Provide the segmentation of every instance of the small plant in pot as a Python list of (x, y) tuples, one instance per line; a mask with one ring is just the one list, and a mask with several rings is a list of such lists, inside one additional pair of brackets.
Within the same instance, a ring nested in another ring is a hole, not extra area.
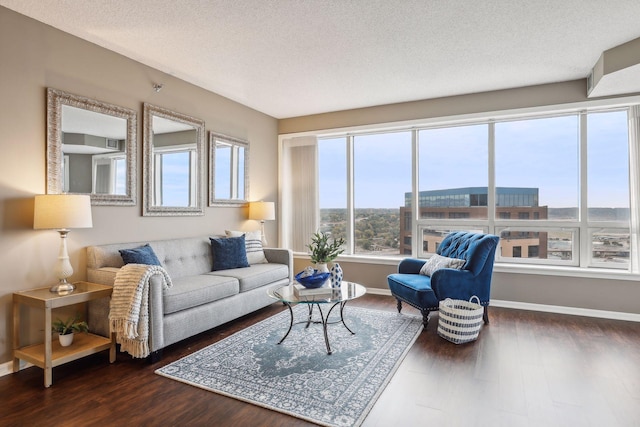
[(75, 317), (69, 318), (65, 321), (58, 319), (52, 324), (52, 331), (58, 333), (60, 344), (65, 347), (70, 345), (73, 341), (73, 336), (75, 332), (88, 332), (88, 324), (84, 321), (80, 321), (80, 316), (76, 315)]
[(308, 246), (310, 253), (311, 262), (315, 264), (319, 272), (328, 272), (327, 264), (344, 252), (343, 246), (346, 242), (342, 237), (338, 239), (331, 238), (329, 234), (325, 232), (317, 232), (312, 235), (311, 242)]

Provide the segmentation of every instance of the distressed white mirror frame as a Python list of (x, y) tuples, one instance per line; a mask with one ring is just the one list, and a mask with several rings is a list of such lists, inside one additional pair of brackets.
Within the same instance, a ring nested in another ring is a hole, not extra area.
[(62, 133), (62, 106), (68, 106), (116, 117), (126, 120), (126, 141), (125, 145), (126, 163), (126, 194), (122, 195), (112, 194), (102, 194), (90, 193), (91, 205), (108, 205), (127, 206), (136, 204), (136, 175), (135, 171), (137, 139), (137, 114), (134, 110), (72, 94), (59, 90), (48, 88), (47, 93), (47, 194), (62, 194), (64, 179), (63, 173), (64, 161)]
[[(248, 203), (249, 191), (249, 145), (248, 141), (213, 132), (209, 132), (209, 206), (244, 206)], [(220, 198), (216, 191), (216, 187), (220, 185), (216, 180), (216, 164), (217, 146), (219, 142), (231, 147), (230, 170), (229, 184), (231, 188), (229, 192), (231, 198)], [(243, 157), (244, 171), (238, 170), (238, 155), (239, 149), (242, 149), (244, 158)], [(244, 197), (238, 197), (239, 189), (239, 178), (242, 178), (243, 184), (242, 189)]]
[[(143, 200), (143, 216), (195, 216), (204, 215), (203, 203), (204, 199), (204, 180), (203, 176), (205, 157), (204, 149), (205, 145), (205, 124), (203, 120), (149, 104), (144, 103), (144, 124), (143, 147), (144, 151), (143, 172), (144, 179)], [(158, 117), (192, 127), (196, 132), (196, 156), (195, 169), (190, 172), (195, 174), (194, 181), (196, 186), (195, 193), (195, 198), (193, 206), (162, 206), (154, 204), (154, 139), (153, 118)]]

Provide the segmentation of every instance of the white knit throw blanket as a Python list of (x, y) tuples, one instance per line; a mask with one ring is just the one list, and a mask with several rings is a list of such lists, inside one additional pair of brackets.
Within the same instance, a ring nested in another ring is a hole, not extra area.
[(120, 269), (116, 275), (110, 306), (109, 320), (111, 332), (116, 334), (116, 342), (121, 344), (121, 351), (125, 351), (137, 358), (147, 357), (150, 353), (148, 341), (149, 337), (149, 286), (150, 278), (155, 275), (162, 275), (164, 290), (172, 286), (171, 279), (163, 267), (154, 265), (132, 264), (127, 264)]

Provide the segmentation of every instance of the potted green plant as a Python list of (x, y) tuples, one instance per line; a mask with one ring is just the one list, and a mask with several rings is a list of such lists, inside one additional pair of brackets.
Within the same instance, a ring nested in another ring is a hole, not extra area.
[(311, 244), (307, 245), (310, 251), (311, 262), (315, 264), (319, 272), (328, 272), (327, 263), (332, 261), (344, 251), (343, 245), (345, 244), (345, 240), (341, 236), (339, 239), (331, 238), (327, 232), (317, 232), (312, 235)]
[(72, 318), (69, 318), (65, 321), (63, 321), (58, 318), (52, 325), (52, 331), (58, 333), (59, 340), (61, 345), (65, 347), (70, 345), (73, 341), (74, 332), (88, 332), (88, 324), (84, 321), (80, 321), (80, 317), (77, 313), (76, 316)]

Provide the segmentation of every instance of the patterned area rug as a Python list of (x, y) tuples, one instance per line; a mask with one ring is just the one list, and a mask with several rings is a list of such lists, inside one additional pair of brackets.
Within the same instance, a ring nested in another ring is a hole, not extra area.
[[(328, 334), (333, 354), (327, 355), (321, 324), (311, 324), (307, 329), (304, 324), (295, 324), (283, 344), (277, 344), (286, 332), (290, 319), (288, 309), (205, 348), (157, 370), (160, 375), (322, 425), (331, 426), (357, 426), (361, 424), (422, 329), (422, 321), (420, 317), (348, 306), (344, 309), (345, 323), (356, 333), (352, 336), (341, 323), (329, 325)], [(295, 321), (303, 321), (308, 314), (307, 306), (299, 305), (294, 308)], [(338, 308), (332, 312), (330, 321), (339, 319)]]

